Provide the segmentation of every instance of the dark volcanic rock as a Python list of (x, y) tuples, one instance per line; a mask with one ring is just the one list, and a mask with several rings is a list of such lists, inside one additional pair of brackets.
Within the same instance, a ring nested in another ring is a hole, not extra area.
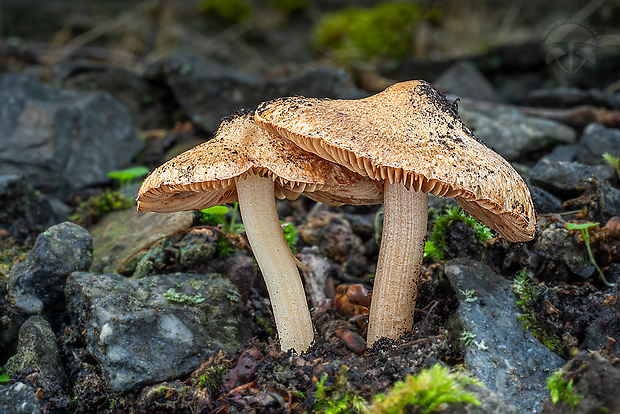
[(500, 102), (501, 100), (491, 84), (471, 62), (467, 61), (460, 61), (453, 65), (440, 76), (437, 80), (433, 82), (433, 86), (441, 90), (458, 97), (469, 98), (489, 102)]
[(92, 262), (92, 239), (88, 232), (80, 226), (69, 222), (65, 222), (51, 227), (39, 235), (32, 250), (25, 261), (17, 263), (11, 270), (9, 276), (9, 292), (13, 296), (16, 308), (23, 314), (32, 315), (42, 312), (52, 324), (59, 325), (63, 314), (65, 305), (64, 296), (64, 290), (66, 279), (72, 272), (88, 270)]
[(573, 87), (557, 87), (559, 88), (542, 89), (532, 90), (526, 94), (526, 101), (528, 105), (551, 108), (570, 108), (582, 105), (590, 105), (600, 107), (620, 108), (620, 97), (610, 92), (594, 89), (590, 89), (586, 90)]
[(87, 91), (98, 90), (106, 92), (122, 103), (130, 112), (139, 127), (145, 130), (167, 127), (172, 124), (169, 112), (164, 105), (171, 98), (168, 91), (162, 87), (157, 87), (143, 79), (139, 74), (131, 70), (119, 67), (87, 64), (73, 63), (67, 76), (63, 81), (63, 85), (69, 88)]
[(620, 412), (620, 374), (620, 359), (612, 357), (608, 359), (604, 358), (599, 354), (586, 351), (582, 351), (565, 365), (562, 370), (566, 382), (573, 382), (573, 394), (580, 397), (579, 403), (573, 408), (562, 398), (555, 404), (548, 397), (545, 402), (540, 414), (555, 414), (574, 413), (579, 414), (602, 413), (616, 413)]
[(558, 213), (562, 211), (562, 201), (548, 192), (538, 187), (534, 186), (529, 186), (535, 208), (536, 213), (540, 215), (541, 214)]
[(67, 385), (67, 379), (63, 368), (54, 334), (49, 323), (42, 316), (33, 316), (26, 321), (19, 330), (19, 340), (17, 354), (9, 359), (2, 372), (12, 377), (19, 371), (29, 368), (36, 368), (44, 375), (49, 375), (55, 378), (63, 384)]
[(0, 75), (0, 170), (0, 174), (22, 174), (32, 180), (35, 187), (61, 193), (91, 185), (109, 182), (108, 172), (126, 167), (143, 146), (132, 119), (126, 108), (108, 94), (101, 92), (80, 92), (59, 89), (42, 83), (32, 77), (14, 74)]
[[(591, 322), (587, 329), (586, 342), (590, 350), (597, 350), (601, 344), (611, 344), (610, 351), (616, 354), (620, 354), (620, 284), (616, 282), (612, 292), (612, 298), (606, 306), (604, 306), (598, 318)], [(609, 337), (614, 341), (608, 341)]]
[(585, 279), (591, 278), (595, 271), (595, 268), (589, 258), (585, 245), (579, 242), (575, 233), (571, 233), (562, 224), (558, 223), (541, 230), (538, 238), (535, 244), (536, 248), (544, 259), (544, 272), (540, 272), (543, 279), (556, 282), (562, 281), (566, 281), (569, 276), (573, 274)]
[(486, 108), (470, 108), (465, 103), (459, 107), (459, 113), (463, 120), (476, 135), (480, 139), (486, 144), (508, 160), (517, 160), (535, 152), (547, 149), (559, 144), (573, 144), (576, 140), (576, 134), (573, 129), (557, 122), (549, 120), (527, 116), (512, 108), (497, 106), (490, 106)]
[(617, 173), (613, 167), (606, 165), (594, 166), (584, 165), (579, 163), (559, 161), (555, 162), (542, 159), (529, 171), (529, 177), (533, 185), (537, 186), (560, 198), (569, 198), (577, 196), (589, 187), (589, 180), (594, 177), (601, 182), (617, 180)]
[(213, 60), (192, 54), (181, 53), (164, 58), (148, 67), (145, 75), (148, 79), (161, 80), (167, 83), (177, 101), (192, 121), (200, 125), (208, 132), (215, 132), (222, 118), (244, 108), (254, 109), (261, 102), (281, 96), (299, 95), (336, 98), (345, 97), (359, 97), (363, 94), (353, 87), (350, 76), (344, 70), (322, 69), (313, 70), (277, 79), (261, 79), (254, 75), (226, 67)]
[(518, 319), (519, 311), (510, 283), (483, 264), (467, 259), (455, 259), (446, 263), (444, 269), (459, 298), (459, 306), (456, 317), (465, 334), (460, 337), (465, 346), (465, 363), (486, 386), (504, 395), (510, 403), (519, 407), (525, 412), (534, 412), (540, 408), (543, 398), (548, 394), (545, 387), (548, 370), (556, 370), (564, 364), (563, 360), (547, 348), (525, 330)]
[(35, 389), (32, 387), (21, 382), (17, 382), (6, 386), (0, 387), (0, 413), (23, 414), (37, 414), (41, 413), (41, 406), (35, 394)]
[(603, 154), (609, 153), (615, 156), (620, 156), (620, 129), (610, 128), (606, 128), (602, 125), (597, 123), (590, 123), (584, 130), (578, 145), (577, 161), (586, 164), (595, 165), (604, 164)]
[(0, 229), (4, 229), (13, 240), (19, 243), (24, 242), (28, 243), (47, 228), (65, 220), (70, 212), (70, 208), (58, 200), (48, 198), (32, 187), (24, 177), (16, 175), (0, 175)]
[(253, 325), (245, 315), (239, 294), (228, 280), (216, 274), (204, 275), (180, 273), (145, 277), (139, 280), (126, 278), (115, 274), (99, 274), (76, 272), (69, 277), (66, 289), (67, 301), (71, 317), (79, 331), (84, 331), (88, 345), (87, 349), (100, 363), (110, 389), (114, 391), (124, 391), (131, 388), (177, 377), (195, 370), (210, 356), (214, 356), (221, 350), (227, 353), (235, 352), (253, 333)]

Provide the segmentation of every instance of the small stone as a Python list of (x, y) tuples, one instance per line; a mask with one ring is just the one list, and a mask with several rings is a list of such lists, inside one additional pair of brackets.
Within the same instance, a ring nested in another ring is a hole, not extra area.
[(49, 323), (42, 316), (32, 316), (20, 327), (17, 354), (11, 357), (4, 366), (4, 373), (10, 376), (14, 376), (19, 371), (29, 368), (36, 368), (44, 375), (49, 375), (54, 377), (63, 384), (67, 385), (68, 381), (61, 361), (55, 336)]
[(597, 123), (590, 123), (584, 130), (578, 144), (577, 161), (584, 164), (595, 165), (605, 164), (602, 154), (609, 153), (615, 156), (620, 156), (620, 129), (614, 128), (606, 128), (602, 125)]

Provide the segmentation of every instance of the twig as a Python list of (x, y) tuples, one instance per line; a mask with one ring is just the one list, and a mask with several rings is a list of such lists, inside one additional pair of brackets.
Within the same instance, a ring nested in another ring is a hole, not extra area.
[(439, 302), (436, 300), (434, 300), (430, 309), (427, 313), (417, 333), (416, 332), (416, 337), (419, 337), (428, 319)]
[(157, 4), (159, 0), (148, 0), (142, 3), (141, 3), (129, 10), (111, 19), (96, 26), (90, 30), (72, 39), (60, 48), (56, 57), (51, 60), (50, 64), (55, 64), (66, 57), (70, 55), (73, 51), (100, 36), (116, 29), (130, 22), (139, 16), (149, 11)]
[(449, 94), (447, 98), (453, 101), (459, 98), (459, 103), (466, 107), (477, 109), (503, 108), (516, 110), (525, 115), (553, 120), (578, 128), (582, 128), (592, 122), (600, 123), (607, 127), (620, 127), (620, 111), (594, 107), (590, 105), (584, 105), (566, 109), (528, 107), (500, 104), (457, 97), (458, 96)]
[[(179, 234), (186, 233), (193, 230), (200, 229), (206, 229), (213, 230), (227, 237), (231, 234), (216, 227), (210, 226), (197, 226), (186, 228), (179, 229), (173, 232), (166, 235), (160, 237), (145, 245), (138, 249), (129, 256), (122, 262), (117, 271), (120, 274), (123, 268), (127, 263), (130, 260), (137, 254), (140, 252), (148, 250), (151, 247), (156, 243), (162, 240), (173, 236)], [(244, 247), (249, 247), (244, 239), (243, 244)]]

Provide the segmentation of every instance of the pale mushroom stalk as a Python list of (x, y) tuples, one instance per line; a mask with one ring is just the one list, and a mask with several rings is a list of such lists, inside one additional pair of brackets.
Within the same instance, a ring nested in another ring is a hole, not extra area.
[(381, 337), (396, 338), (412, 330), (416, 295), (419, 276), (421, 272), (425, 238), (427, 230), (428, 195), (421, 191), (408, 190), (402, 183), (390, 184), (387, 180), (384, 185), (384, 217), (381, 243), (372, 297), (367, 338), (368, 344), (371, 345)]
[(275, 204), (274, 183), (272, 179), (252, 174), (238, 180), (236, 186), (241, 214), (248, 239), (267, 286), (282, 350), (286, 351), (290, 349), (300, 352), (307, 350), (312, 342), (314, 334), (303, 286), (295, 260), (283, 235)]

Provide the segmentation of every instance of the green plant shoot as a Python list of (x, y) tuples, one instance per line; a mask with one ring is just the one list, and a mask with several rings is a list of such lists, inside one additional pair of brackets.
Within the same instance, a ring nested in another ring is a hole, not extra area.
[(553, 404), (557, 404), (559, 402), (563, 402), (571, 406), (573, 410), (579, 406), (582, 397), (573, 390), (573, 380), (567, 381), (564, 372), (561, 370), (557, 370), (554, 374), (547, 378), (547, 388), (549, 391)]
[(605, 277), (602, 270), (600, 268), (594, 258), (590, 244), (589, 228), (599, 224), (590, 222), (586, 223), (570, 223), (570, 222), (565, 225), (568, 230), (580, 230), (591, 262), (595, 267), (599, 274), (602, 280), (607, 286), (612, 287), (615, 285), (608, 282)]
[(119, 180), (120, 184), (120, 187), (124, 187), (129, 184), (130, 184), (133, 179), (145, 176), (149, 173), (149, 169), (144, 166), (135, 166), (127, 169), (115, 171), (110, 172), (107, 174), (109, 178)]
[(619, 177), (620, 177), (620, 156), (614, 156), (610, 153), (607, 152), (602, 155), (604, 161), (608, 164), (615, 168)]

